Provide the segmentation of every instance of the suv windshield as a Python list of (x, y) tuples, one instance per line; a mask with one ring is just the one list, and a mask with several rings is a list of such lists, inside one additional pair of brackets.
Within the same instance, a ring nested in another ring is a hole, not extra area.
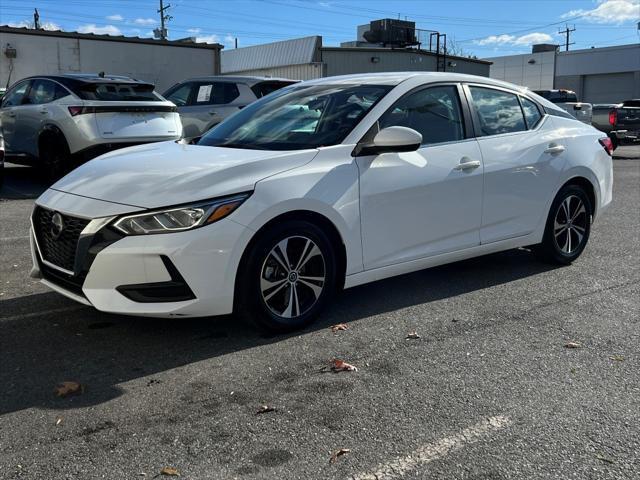
[(161, 101), (161, 97), (154, 92), (154, 85), (148, 84), (116, 83), (89, 83), (73, 90), (81, 98), (85, 100), (112, 101)]
[(533, 92), (554, 103), (577, 103), (578, 101), (577, 97), (575, 92), (569, 91), (535, 91)]
[(199, 141), (198, 145), (268, 150), (291, 150), (313, 148), (340, 144), (363, 117), (392, 87), (376, 85), (310, 85), (290, 87), (278, 91), (250, 105), (211, 130)]

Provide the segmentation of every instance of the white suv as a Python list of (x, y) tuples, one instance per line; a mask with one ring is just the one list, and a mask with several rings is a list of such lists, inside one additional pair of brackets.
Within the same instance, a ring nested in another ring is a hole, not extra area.
[(21, 80), (12, 86), (3, 98), (0, 109), (0, 122), (4, 136), (7, 160), (15, 163), (43, 167), (50, 178), (55, 179), (78, 164), (112, 150), (132, 145), (180, 138), (182, 133), (181, 123), (175, 105), (156, 93), (152, 84), (119, 76), (77, 75), (34, 76)]

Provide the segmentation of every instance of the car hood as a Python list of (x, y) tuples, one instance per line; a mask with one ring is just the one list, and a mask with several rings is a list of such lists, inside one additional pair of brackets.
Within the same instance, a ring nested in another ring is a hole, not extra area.
[(192, 202), (252, 190), (256, 182), (278, 173), (304, 165), (313, 159), (318, 151), (314, 149), (281, 152), (227, 148), (180, 144), (176, 142), (162, 142), (128, 148), (108, 153), (90, 161), (70, 173), (51, 187), (55, 190), (110, 202), (145, 208), (155, 208)]

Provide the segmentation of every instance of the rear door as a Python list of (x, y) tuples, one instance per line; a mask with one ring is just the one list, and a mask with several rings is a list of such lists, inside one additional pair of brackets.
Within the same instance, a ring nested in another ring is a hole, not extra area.
[(466, 90), (472, 106), (475, 128), (484, 163), (484, 189), (480, 238), (483, 244), (526, 235), (532, 232), (547, 213), (545, 209), (556, 185), (557, 179), (565, 160), (565, 146), (559, 132), (555, 130), (550, 116), (543, 116), (543, 112), (536, 103), (509, 90), (477, 85), (467, 85)]
[(0, 124), (3, 132), (6, 154), (18, 154), (25, 153), (24, 149), (26, 145), (23, 137), (19, 134), (21, 113), (24, 108), (23, 101), (25, 101), (30, 82), (28, 79), (17, 84), (6, 93), (2, 100), (0, 111)]

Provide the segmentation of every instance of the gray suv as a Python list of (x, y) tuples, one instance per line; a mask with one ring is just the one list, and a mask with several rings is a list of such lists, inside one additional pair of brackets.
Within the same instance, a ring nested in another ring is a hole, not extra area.
[(188, 141), (195, 139), (201, 136), (208, 130), (219, 123), (227, 117), (254, 101), (279, 89), (297, 82), (296, 80), (266, 77), (236, 76), (212, 76), (194, 78), (183, 81), (171, 87), (162, 96), (175, 104), (178, 108), (183, 128), (183, 138)]

